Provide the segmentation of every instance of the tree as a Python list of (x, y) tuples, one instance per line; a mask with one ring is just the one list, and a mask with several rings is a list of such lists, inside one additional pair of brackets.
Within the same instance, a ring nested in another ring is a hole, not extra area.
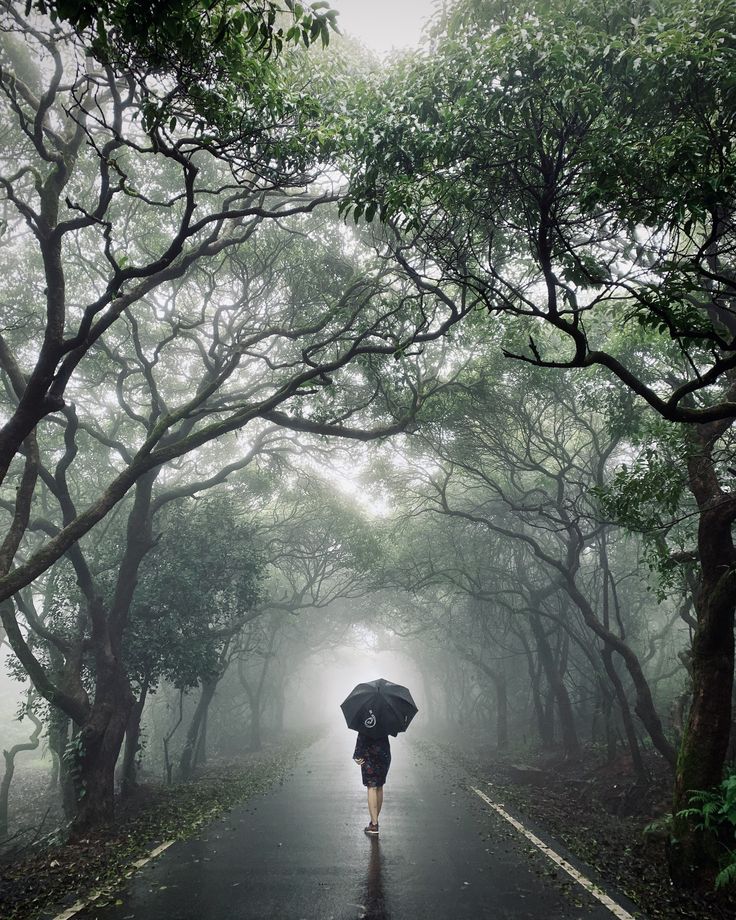
[(20, 752), (36, 750), (40, 743), (40, 735), (44, 725), (33, 711), (34, 697), (33, 691), (29, 690), (20, 718), (27, 716), (32, 723), (34, 727), (27, 741), (14, 744), (8, 749), (3, 751), (5, 766), (3, 776), (0, 782), (0, 840), (7, 836), (8, 829), (9, 793), (15, 770), (15, 759)]
[(222, 666), (229, 645), (259, 612), (260, 586), (264, 564), (252, 526), (233, 503), (234, 496), (221, 489), (200, 499), (179, 502), (168, 509), (153, 552), (147, 557), (133, 601), (130, 627), (125, 634), (124, 657), (127, 670), (137, 687), (136, 700), (130, 713), (126, 730), (126, 745), (121, 774), (124, 792), (136, 785), (135, 760), (139, 747), (141, 718), (147, 697), (163, 678), (181, 691), (202, 685), (202, 711), (194, 721), (181, 772), (187, 778), (191, 771), (191, 761)]
[[(201, 449), (248, 426), (257, 441), (264, 425), (356, 439), (381, 437), (406, 428), (433, 382), (413, 379), (410, 367), (381, 372), (407, 342), (433, 342), (464, 315), (437, 290), (417, 299), (390, 267), (346, 237), (328, 211), (310, 221), (309, 214), (332, 197), (305, 188), (318, 176), (303, 123), (248, 98), (241, 132), (215, 140), (196, 119), (183, 126), (145, 119), (149, 88), (130, 75), (122, 80), (109, 68), (85, 68), (79, 43), (55, 26), (44, 32), (9, 11), (2, 84), (11, 139), (2, 185), (9, 228), (6, 243), (15, 268), (4, 280), (12, 305), (0, 343), (7, 420), (0, 434), (0, 457), (10, 491), (1, 496), (7, 535), (0, 551), (0, 610), (9, 642), (40, 693), (80, 727), (86, 792), (77, 827), (109, 817), (112, 807), (112, 772), (133, 701), (121, 654), (138, 568), (152, 545), (152, 514), (172, 497), (189, 494), (224, 478), (245, 463), (245, 456), (231, 456), (222, 464)], [(67, 553), (82, 589), (82, 625), (71, 644), (64, 636), (53, 639), (70, 683), (59, 683), (32, 651), (11, 598)], [(80, 541), (133, 489), (116, 590), (102, 596), (90, 574)], [(84, 686), (78, 648), (92, 646), (95, 692)], [(398, 396), (383, 383), (399, 375), (407, 385)], [(35, 62), (14, 33), (38, 54)]]
[(113, 0), (92, 3), (86, 0), (27, 0), (26, 16), (32, 8), (55, 21), (64, 20), (70, 23), (99, 62), (127, 73), (134, 73), (140, 78), (156, 77), (168, 84), (163, 105), (159, 107), (155, 117), (170, 118), (175, 105), (184, 102), (214, 127), (224, 126), (238, 113), (243, 89), (253, 88), (254, 80), (271, 88), (260, 65), (279, 54), (289, 44), (309, 45), (318, 39), (325, 48), (336, 25), (337, 14), (326, 2), (302, 3), (286, 0), (282, 4), (273, 0), (246, 0), (237, 4), (226, 0), (201, 0), (197, 2), (167, 2), (162, 4)]
[[(720, 475), (718, 445), (734, 420), (734, 292), (734, 131), (733, 4), (682, 0), (664, 5), (643, 0), (614, 9), (600, 2), (525, 3), (466, 0), (438, 23), (433, 56), (400, 62), (377, 90), (360, 89), (361, 114), (351, 125), (353, 214), (371, 220), (376, 214), (402, 231), (394, 251), (421, 282), (438, 274), (482, 298), (491, 315), (513, 319), (518, 342), (505, 348), (507, 356), (549, 369), (602, 367), (667, 421), (689, 424), (688, 483), (699, 510), (697, 620), (692, 653), (694, 698), (679, 754), (674, 807), (679, 811), (693, 789), (715, 787), (721, 779), (730, 730), (734, 659), (735, 552), (732, 534), (736, 502)], [(697, 881), (703, 858), (702, 835), (679, 820), (671, 852), (673, 876), (680, 882)], [(624, 348), (622, 330), (637, 344)]]
[[(630, 594), (623, 583), (631, 572), (621, 567), (639, 564), (624, 535), (616, 534), (600, 513), (597, 496), (620, 449), (621, 434), (606, 431), (605, 402), (594, 388), (575, 393), (566, 379), (551, 387), (530, 369), (511, 368), (496, 382), (484, 361), (457, 380), (456, 390), (426, 409), (423, 428), (413, 437), (415, 457), (408, 470), (405, 456), (397, 460), (395, 498), (409, 522), (431, 511), (450, 518), (457, 525), (404, 550), (396, 564), (407, 571), (404, 586), (419, 590), (432, 583), (443, 584), (483, 605), (495, 624), (485, 632), (466, 626), (472, 638), (461, 641), (465, 658), (483, 664), (474, 650), (489, 646), (489, 630), (499, 637), (512, 630), (524, 647), (534, 647), (558, 711), (565, 747), (571, 755), (578, 753), (577, 727), (566, 684), (565, 663), (582, 666), (567, 654), (555, 655), (549, 636), (551, 630), (584, 653), (583, 666), (593, 694), (603, 696), (601, 707), (617, 703), (629, 747), (640, 774), (645, 775), (631, 709), (636, 711), (660, 754), (673, 766), (676, 752), (663, 727), (645, 664), (652, 657), (650, 643), (660, 643), (669, 626), (652, 604)], [(609, 393), (620, 431), (626, 409)]]

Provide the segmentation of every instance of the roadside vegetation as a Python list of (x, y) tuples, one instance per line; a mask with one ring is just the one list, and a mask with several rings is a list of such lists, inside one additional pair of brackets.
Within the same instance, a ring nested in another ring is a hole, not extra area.
[[(210, 805), (204, 771), (320, 725), (325, 700), (363, 649), (384, 650), (412, 663), (432, 738), (480, 738), (488, 770), (559, 768), (587, 790), (597, 774), (626, 787), (631, 831), (631, 873), (646, 862), (688, 897), (725, 910), (736, 884), (736, 735), (734, 713), (736, 318), (736, 3), (732, 0), (459, 0), (441, 6), (418, 50), (379, 61), (340, 31), (328, 3), (217, 0), (166, 5), (2, 0), (0, 11), (0, 647), (4, 672), (0, 708), (0, 849), (21, 867), (44, 838), (73, 849), (101, 834), (127, 859), (128, 807), (153, 780), (161, 785), (145, 814)], [(43, 777), (54, 805), (33, 824), (21, 814), (27, 764)], [(228, 802), (251, 790), (248, 767), (212, 780)], [(276, 769), (258, 761), (251, 774), (254, 790)]]
[[(153, 850), (172, 840), (186, 839), (202, 831), (204, 826), (223, 817), (232, 809), (267, 791), (276, 783), (285, 781), (298, 753), (298, 745), (288, 749), (270, 750), (243, 758), (238, 763), (222, 764), (203, 770), (197, 779), (171, 787), (149, 785), (127, 800), (119, 812), (115, 824), (95, 829), (86, 837), (69, 842), (57, 834), (24, 841), (16, 840), (6, 847), (0, 878), (0, 901), (3, 905), (3, 916), (9, 920), (28, 920), (68, 908), (79, 900), (93, 900), (98, 905), (116, 902), (118, 887), (138, 869), (137, 863), (146, 859)], [(36, 808), (29, 808), (25, 815), (35, 814)]]

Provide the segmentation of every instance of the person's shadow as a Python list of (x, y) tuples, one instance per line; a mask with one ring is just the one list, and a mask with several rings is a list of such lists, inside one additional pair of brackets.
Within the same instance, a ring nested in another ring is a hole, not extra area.
[(368, 869), (365, 882), (362, 900), (363, 909), (358, 920), (390, 920), (390, 914), (384, 893), (382, 874), (382, 861), (379, 838), (375, 836), (370, 838), (370, 853)]

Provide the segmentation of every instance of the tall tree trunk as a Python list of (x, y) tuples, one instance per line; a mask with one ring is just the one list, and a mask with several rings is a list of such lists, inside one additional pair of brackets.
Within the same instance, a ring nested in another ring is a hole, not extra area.
[[(592, 605), (577, 583), (576, 577), (584, 544), (578, 530), (570, 523), (567, 544), (566, 560), (561, 560), (547, 553), (540, 543), (525, 534), (523, 538), (535, 555), (558, 573), (560, 586), (575, 605), (592, 632), (622, 658), (630, 676), (636, 693), (635, 710), (645, 727), (655, 747), (674, 769), (677, 755), (674, 747), (665, 734), (653, 700), (651, 690), (637, 655), (627, 642), (603, 624)], [(519, 538), (518, 534), (492, 524), (492, 529), (511, 538)], [(562, 515), (566, 514), (565, 509), (559, 509)]]
[(194, 758), (194, 764), (195, 768), (206, 763), (207, 759), (207, 735), (208, 729), (209, 707), (204, 712), (197, 742)]
[(642, 668), (638, 656), (630, 646), (610, 629), (606, 629), (599, 619), (589, 601), (580, 590), (575, 581), (574, 572), (564, 572), (564, 585), (569, 595), (580, 611), (587, 625), (609, 648), (623, 659), (636, 693), (635, 711), (644, 725), (655, 747), (669, 764), (674, 767), (676, 759), (676, 752), (673, 745), (665, 735), (659, 715), (655, 707), (650, 687)]
[(731, 704), (734, 675), (734, 612), (736, 605), (736, 551), (733, 540), (732, 528), (736, 512), (736, 496), (721, 489), (711, 455), (714, 443), (723, 432), (723, 425), (697, 426), (696, 436), (698, 447), (688, 460), (689, 485), (700, 510), (698, 545), (700, 564), (700, 581), (695, 602), (697, 625), (694, 633), (691, 658), (693, 698), (677, 761), (674, 800), (675, 822), (669, 853), (670, 871), (676, 884), (688, 886), (708, 885), (718, 863), (719, 843), (710, 835), (698, 830), (691, 821), (677, 815), (688, 804), (691, 791), (712, 789), (722, 780), (732, 721)]
[(167, 786), (172, 785), (173, 765), (169, 755), (169, 745), (174, 735), (183, 721), (183, 712), (184, 690), (180, 688), (178, 692), (178, 719), (168, 731), (164, 733), (162, 740), (164, 763), (164, 778)]
[(245, 660), (241, 657), (238, 661), (238, 673), (240, 682), (246, 692), (251, 710), (251, 720), (249, 730), (250, 737), (249, 742), (251, 751), (260, 751), (262, 746), (261, 728), (263, 709), (263, 693), (266, 677), (270, 664), (273, 659), (273, 652), (277, 629), (277, 624), (273, 622), (269, 633), (267, 646), (263, 653), (263, 661), (259, 677), (255, 688), (247, 678), (245, 671)]
[(566, 756), (574, 757), (579, 754), (580, 748), (575, 721), (574, 711), (561, 673), (555, 661), (545, 630), (538, 613), (531, 611), (529, 621), (548, 684), (556, 702), (560, 725), (563, 749)]
[(615, 761), (618, 749), (618, 741), (615, 722), (613, 700), (610, 693), (607, 688), (604, 689), (601, 681), (601, 704), (604, 717), (604, 725), (607, 763), (611, 764)]
[(244, 672), (241, 661), (239, 664), (241, 683), (245, 690), (247, 695), (250, 708), (250, 721), (248, 729), (248, 740), (249, 750), (253, 752), (260, 751), (262, 747), (261, 726), (262, 704), (262, 681), (254, 688), (246, 678)]
[(58, 773), (58, 785), (63, 811), (67, 820), (71, 821), (76, 817), (77, 809), (77, 797), (66, 748), (69, 743), (70, 729), (73, 725), (67, 715), (55, 707), (51, 706), (50, 711), (51, 715), (48, 735), (50, 748), (56, 761)]
[(179, 775), (182, 780), (186, 781), (192, 778), (195, 762), (195, 754), (199, 737), (205, 720), (207, 711), (214, 696), (217, 685), (220, 677), (212, 677), (203, 680), (200, 696), (188, 730), (186, 739), (179, 762)]
[(112, 601), (106, 615), (97, 590), (89, 597), (92, 647), (95, 658), (95, 683), (94, 698), (87, 717), (80, 725), (78, 761), (78, 812), (74, 823), (77, 834), (97, 824), (110, 822), (114, 815), (115, 769), (135, 700), (122, 658), (123, 638), (142, 560), (153, 545), (152, 536), (151, 501), (153, 485), (160, 469), (145, 474), (136, 484), (134, 501), (127, 520), (125, 549), (117, 575)]
[(496, 693), (496, 734), (497, 746), (499, 750), (505, 750), (508, 746), (508, 696), (506, 679), (504, 674), (498, 673), (494, 680), (494, 685)]
[[(487, 678), (493, 683), (496, 696), (496, 737), (498, 749), (504, 749), (508, 744), (508, 696), (505, 675), (501, 672), (488, 666), (484, 661), (468, 650), (455, 643), (456, 649), (465, 659), (471, 663)], [(458, 713), (467, 711), (465, 705), (461, 702), (457, 709)]]
[(257, 752), (261, 750), (262, 746), (261, 723), (261, 714), (260, 705), (257, 703), (251, 710), (251, 719), (249, 727), (249, 747), (252, 752)]
[(115, 768), (122, 745), (134, 699), (128, 678), (121, 664), (116, 661), (109, 668), (107, 674), (97, 674), (94, 699), (89, 717), (81, 727), (77, 739), (78, 748), (76, 757), (75, 784), (77, 796), (77, 814), (74, 820), (74, 834), (78, 836), (94, 826), (110, 823), (114, 815)]
[[(625, 689), (616, 668), (611, 644), (604, 642), (601, 654), (605, 669), (617, 699), (633, 767), (638, 780), (643, 781), (648, 777), (642, 757), (639, 742)], [(611, 600), (621, 639), (624, 640), (626, 635), (621, 615), (616, 585), (609, 563), (606, 529), (600, 534), (599, 549), (600, 562), (603, 574), (603, 624), (606, 631), (611, 629), (610, 614)]]
[(132, 705), (126, 728), (124, 753), (120, 778), (121, 794), (127, 797), (137, 788), (137, 756), (140, 749), (141, 720), (147, 697), (149, 686), (149, 680), (145, 678), (138, 698)]
[(554, 726), (550, 722), (547, 711), (544, 705), (541, 687), (542, 665), (538, 654), (535, 658), (527, 638), (520, 630), (517, 634), (521, 640), (526, 654), (532, 696), (532, 700), (538, 732), (543, 749), (550, 750), (554, 747)]
[(615, 667), (612, 650), (608, 646), (604, 646), (601, 653), (607, 675), (614, 689), (618, 703), (627, 742), (632, 759), (632, 763), (637, 779), (642, 781), (647, 778), (647, 772), (642, 757), (639, 743), (628, 700), (621, 680)]

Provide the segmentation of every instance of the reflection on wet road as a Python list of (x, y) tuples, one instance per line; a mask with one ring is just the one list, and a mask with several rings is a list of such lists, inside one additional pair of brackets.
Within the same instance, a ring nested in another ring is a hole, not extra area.
[(347, 734), (316, 744), (301, 757), (289, 780), (204, 829), (197, 838), (177, 843), (143, 869), (114, 897), (122, 904), (85, 908), (78, 920), (376, 920), (612, 920), (612, 914), (571, 881), (564, 885), (541, 855), (530, 854), (520, 835), (464, 785), (453, 768), (428, 761), (402, 736), (392, 745), (393, 761), (386, 788), (380, 838), (368, 837), (362, 832), (368, 818), (359, 770), (351, 761), (354, 737)]
[(385, 899), (382, 877), (382, 860), (379, 837), (373, 837), (369, 839), (370, 845), (370, 856), (364, 889), (363, 904), (365, 911), (362, 915), (361, 920), (389, 920), (390, 916)]

